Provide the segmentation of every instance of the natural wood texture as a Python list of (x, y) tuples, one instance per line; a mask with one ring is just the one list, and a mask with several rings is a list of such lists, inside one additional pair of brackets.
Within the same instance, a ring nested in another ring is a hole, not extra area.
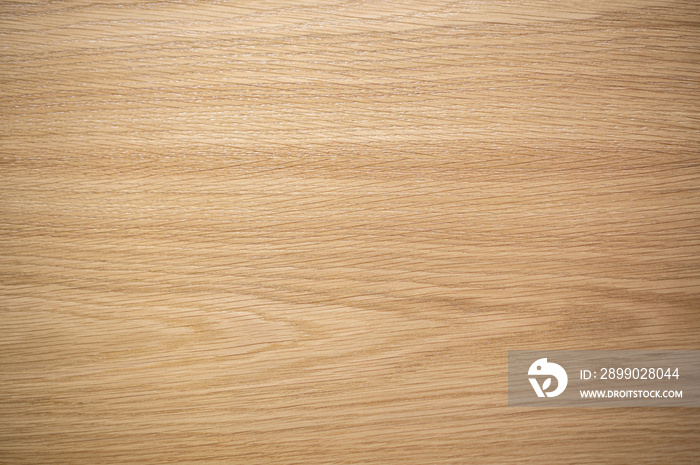
[(239, 464), (403, 463), (410, 464), (520, 463), (699, 463), (700, 409), (514, 409), (506, 407), (508, 349), (700, 349), (700, 260), (699, 3), (692, 1), (462, 2), (312, 1), (140, 1), (100, 2), (79, 1), (3, 2), (0, 6), (0, 200), (0, 464), (216, 463)]

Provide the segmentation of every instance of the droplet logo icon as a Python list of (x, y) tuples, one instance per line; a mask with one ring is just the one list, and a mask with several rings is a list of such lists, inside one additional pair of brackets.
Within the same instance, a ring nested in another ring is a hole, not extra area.
[[(549, 376), (543, 382), (541, 387), (537, 378), (528, 378), (538, 397), (555, 397), (564, 392), (568, 383), (568, 377), (566, 371), (559, 364), (548, 362), (546, 357), (535, 361), (530, 367), (528, 371), (528, 376)], [(553, 376), (557, 381), (556, 389), (552, 391), (546, 391), (551, 387), (552, 381)]]

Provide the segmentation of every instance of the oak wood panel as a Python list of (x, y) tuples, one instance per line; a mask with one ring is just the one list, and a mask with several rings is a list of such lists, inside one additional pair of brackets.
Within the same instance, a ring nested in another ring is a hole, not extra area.
[(508, 349), (700, 349), (700, 260), (699, 3), (691, 1), (280, 1), (140, 1), (66, 1), (2, 2), (0, 15), (0, 464), (210, 463), (244, 464), (385, 463), (446, 464), (479, 463), (698, 463), (700, 453), (699, 409), (514, 409), (506, 407)]

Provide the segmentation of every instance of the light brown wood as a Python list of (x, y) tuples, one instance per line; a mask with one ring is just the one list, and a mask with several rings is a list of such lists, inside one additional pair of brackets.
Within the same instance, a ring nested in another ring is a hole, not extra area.
[(691, 1), (464, 2), (308, 1), (138, 1), (3, 2), (0, 6), (0, 274), (0, 464), (218, 463), (233, 464), (697, 463), (700, 456), (699, 409), (516, 409), (506, 407), (508, 349), (700, 349), (700, 262), (699, 3)]

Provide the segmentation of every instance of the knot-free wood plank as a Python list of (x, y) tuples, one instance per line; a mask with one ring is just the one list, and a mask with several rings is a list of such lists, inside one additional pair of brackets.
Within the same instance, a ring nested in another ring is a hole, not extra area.
[(517, 410), (506, 407), (508, 349), (700, 349), (700, 131), (699, 6), (694, 1), (465, 2), (429, 1), (146, 1), (94, 2), (90, 1), (3, 2), (0, 18), (0, 464), (216, 464), (696, 463), (700, 454), (700, 413), (695, 409), (609, 409)]

